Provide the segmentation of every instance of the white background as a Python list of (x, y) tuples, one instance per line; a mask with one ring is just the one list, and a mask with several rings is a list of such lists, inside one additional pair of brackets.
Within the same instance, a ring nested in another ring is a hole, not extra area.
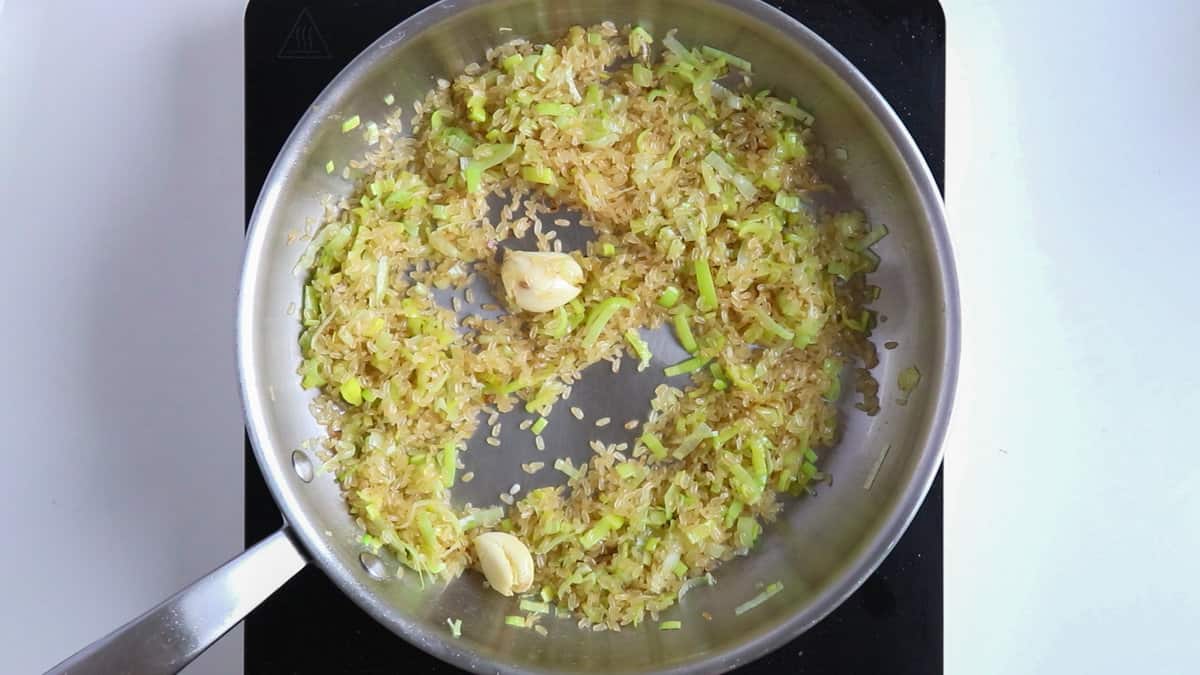
[[(1200, 446), (1194, 438), (1200, 386), (1190, 341), (1198, 332), (1195, 272), (1200, 260), (1194, 241), (1200, 136), (1200, 4), (1182, 1), (1064, 3), (948, 0), (948, 204), (961, 279), (965, 324), (962, 382), (947, 451), (946, 538), (946, 673), (981, 675), (1017, 673), (1178, 673), (1191, 670), (1200, 599), (1194, 573), (1200, 553)], [(0, 304), (5, 392), (0, 417), (6, 435), (0, 508), (7, 544), (0, 563), (0, 670), (17, 673), (41, 671), (241, 550), (242, 439), (233, 356), (233, 304), (242, 235), (242, 1), (193, 0), (168, 3), (0, 0), (0, 198), (6, 255)], [(206, 655), (188, 672), (226, 674), (241, 671), (240, 642), (235, 634)]]

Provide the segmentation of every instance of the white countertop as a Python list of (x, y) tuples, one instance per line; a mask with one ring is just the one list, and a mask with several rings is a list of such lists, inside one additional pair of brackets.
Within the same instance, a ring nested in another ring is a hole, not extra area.
[[(1193, 272), (1200, 264), (1192, 199), (1200, 173), (1200, 5), (1179, 1), (1069, 3), (948, 1), (948, 203), (964, 301), (964, 350), (959, 398), (946, 451), (946, 673), (1183, 673), (1200, 619), (1200, 592), (1191, 574), (1200, 555), (1200, 450), (1189, 423), (1200, 411), (1200, 381), (1188, 343), (1200, 330)], [(6, 672), (40, 672), (239, 551), (242, 543), (242, 438), (233, 354), (232, 316), (242, 237), (241, 0), (115, 3), (0, 0), (0, 201), (5, 204), (8, 283), (1, 301), (7, 387), (0, 419), (9, 433), (3, 462), (10, 475), (0, 499), (10, 544), (0, 563), (5, 608), (0, 614), (0, 659)], [(188, 672), (227, 674), (241, 671), (240, 639), (235, 633), (201, 658)]]

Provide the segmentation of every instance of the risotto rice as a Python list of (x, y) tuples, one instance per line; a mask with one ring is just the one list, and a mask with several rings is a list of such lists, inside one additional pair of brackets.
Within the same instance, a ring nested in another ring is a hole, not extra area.
[[(319, 391), (314, 410), (328, 431), (326, 468), (334, 472), (370, 543), (387, 548), (418, 573), (449, 579), (479, 565), (469, 541), (485, 531), (507, 531), (523, 541), (537, 562), (533, 593), (591, 624), (617, 628), (655, 615), (723, 561), (751, 550), (783, 493), (802, 494), (822, 478), (815, 450), (835, 442), (841, 370), (854, 360), (872, 366), (871, 313), (862, 306), (879, 292), (863, 280), (879, 261), (869, 248), (886, 230), (869, 226), (860, 212), (829, 210), (823, 197), (834, 189), (816, 171), (822, 151), (813, 134), (814, 118), (793, 101), (749, 89), (751, 64), (713, 48), (687, 48), (669, 34), (656, 41), (645, 29), (573, 28), (557, 43), (538, 45), (518, 40), (489, 51), (487, 64), (477, 65), (427, 94), (406, 134), (397, 118), (377, 129), (352, 196), (333, 206), (300, 263), (310, 274), (302, 302), (302, 385)], [(449, 498), (466, 444), (482, 418), (520, 406), (544, 418), (586, 366), (627, 352), (645, 367), (651, 356), (641, 332), (666, 323), (693, 356), (666, 369), (673, 382), (659, 386), (633, 449), (600, 446), (584, 466), (555, 462), (567, 485), (530, 490), (511, 506), (459, 508)], [(433, 299), (432, 288), (464, 288), (475, 273), (499, 287), (502, 241), (536, 230), (537, 249), (551, 251), (557, 244), (534, 223), (563, 205), (580, 212), (595, 238), (584, 250), (568, 251), (586, 275), (579, 297), (553, 311), (533, 315), (511, 306), (495, 318), (459, 317)], [(507, 201), (496, 220), (488, 203), (500, 195)]]

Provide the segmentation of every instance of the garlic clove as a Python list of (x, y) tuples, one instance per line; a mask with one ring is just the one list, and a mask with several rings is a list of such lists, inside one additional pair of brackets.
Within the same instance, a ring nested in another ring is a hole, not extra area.
[(475, 550), (485, 577), (493, 589), (505, 596), (510, 596), (514, 593), (522, 593), (530, 589), (533, 583), (534, 567), (532, 557), (527, 547), (513, 535), (501, 532), (489, 532), (474, 538)]
[(583, 270), (569, 254), (553, 252), (532, 252), (508, 250), (501, 268), (501, 277), (507, 294), (519, 308), (532, 312), (544, 312), (551, 311), (569, 302), (579, 295), (584, 278)]

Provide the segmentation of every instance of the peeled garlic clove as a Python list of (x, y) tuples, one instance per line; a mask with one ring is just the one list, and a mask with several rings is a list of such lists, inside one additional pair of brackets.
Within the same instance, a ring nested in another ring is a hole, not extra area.
[(511, 534), (500, 532), (489, 532), (474, 538), (474, 545), (484, 576), (493, 589), (505, 596), (510, 596), (514, 593), (522, 593), (529, 590), (533, 583), (534, 565), (530, 552), (522, 542)]
[(508, 250), (501, 268), (501, 278), (507, 293), (519, 308), (533, 312), (545, 312), (553, 310), (571, 301), (580, 293), (584, 275), (578, 263), (569, 254), (552, 252), (531, 252)]

